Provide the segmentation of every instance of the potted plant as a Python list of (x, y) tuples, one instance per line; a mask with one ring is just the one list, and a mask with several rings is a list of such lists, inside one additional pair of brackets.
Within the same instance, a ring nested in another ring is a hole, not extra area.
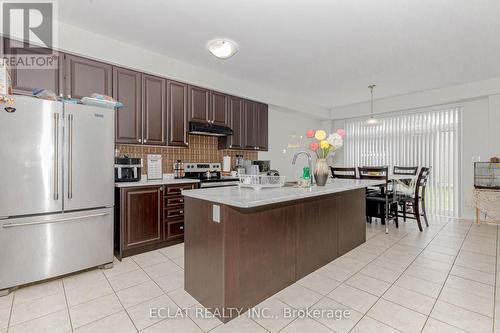
[(343, 140), (346, 136), (346, 132), (342, 129), (338, 129), (336, 132), (329, 135), (323, 130), (320, 129), (315, 131), (310, 129), (307, 133), (307, 137), (315, 140), (311, 144), (310, 142), (309, 148), (316, 153), (317, 158), (313, 173), (315, 178), (316, 184), (323, 187), (326, 183), (330, 172), (327, 162), (328, 155), (333, 156), (335, 152), (343, 146)]

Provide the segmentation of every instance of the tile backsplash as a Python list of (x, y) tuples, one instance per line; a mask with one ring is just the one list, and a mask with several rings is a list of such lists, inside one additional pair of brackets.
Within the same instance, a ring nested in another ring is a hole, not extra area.
[(188, 140), (189, 148), (166, 147), (160, 146), (130, 145), (117, 144), (115, 148), (119, 150), (120, 155), (126, 155), (130, 157), (137, 157), (143, 159), (143, 173), (147, 173), (147, 154), (162, 154), (162, 163), (163, 173), (173, 173), (173, 163), (179, 159), (183, 162), (199, 162), (222, 163), (223, 156), (227, 155), (231, 156), (231, 163), (233, 168), (235, 164), (236, 155), (243, 155), (245, 159), (256, 160), (258, 156), (257, 152), (250, 151), (226, 150), (218, 150), (218, 138), (216, 137), (197, 135), (189, 135)]

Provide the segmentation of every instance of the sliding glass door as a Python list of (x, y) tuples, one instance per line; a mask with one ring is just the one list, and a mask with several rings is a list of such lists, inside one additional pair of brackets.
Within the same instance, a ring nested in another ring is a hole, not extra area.
[(428, 186), (426, 203), (429, 214), (457, 217), (459, 213), (460, 197), (461, 131), (461, 106), (434, 111), (393, 114), (380, 118), (381, 122), (378, 126), (366, 126), (363, 118), (346, 120), (346, 130), (348, 134), (345, 144), (345, 166), (375, 166), (388, 165), (392, 171), (392, 166), (426, 166), (432, 168)]

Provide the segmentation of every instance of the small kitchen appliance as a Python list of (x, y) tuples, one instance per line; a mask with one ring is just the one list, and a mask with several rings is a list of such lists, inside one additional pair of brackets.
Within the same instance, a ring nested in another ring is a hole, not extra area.
[(115, 157), (115, 182), (135, 182), (141, 180), (142, 164), (140, 158), (130, 158), (127, 156), (122, 157)]

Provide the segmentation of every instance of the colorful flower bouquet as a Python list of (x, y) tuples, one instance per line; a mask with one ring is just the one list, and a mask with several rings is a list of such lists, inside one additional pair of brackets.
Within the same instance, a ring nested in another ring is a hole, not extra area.
[(318, 186), (323, 186), (326, 184), (329, 174), (329, 168), (326, 159), (331, 153), (334, 153), (343, 146), (343, 140), (346, 136), (346, 132), (342, 129), (338, 129), (336, 132), (327, 136), (326, 132), (323, 130), (309, 130), (306, 134), (308, 138), (313, 138), (317, 141), (313, 141), (309, 146), (310, 150), (314, 151), (318, 157), (314, 170), (314, 177)]
[(309, 146), (310, 150), (314, 151), (318, 158), (326, 158), (330, 153), (335, 151), (343, 146), (343, 140), (346, 136), (345, 130), (339, 129), (334, 133), (327, 136), (326, 132), (320, 129), (315, 131), (311, 130), (307, 131), (307, 138), (315, 138), (317, 141), (312, 142)]

